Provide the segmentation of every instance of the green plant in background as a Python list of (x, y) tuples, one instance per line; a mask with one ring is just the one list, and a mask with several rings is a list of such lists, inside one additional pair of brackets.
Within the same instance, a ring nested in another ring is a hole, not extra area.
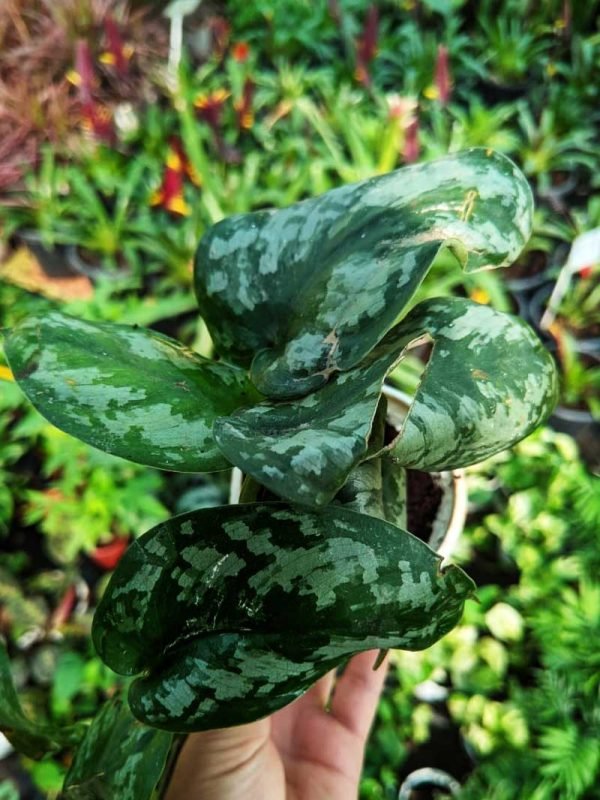
[(588, 409), (596, 419), (600, 411), (600, 357), (583, 353), (578, 350), (576, 339), (567, 332), (561, 332), (558, 336), (558, 356), (560, 367), (561, 404), (570, 407)]
[(535, 68), (543, 61), (543, 57), (548, 48), (549, 42), (530, 29), (530, 21), (506, 14), (498, 16), (495, 14), (481, 18), (481, 43), (478, 49), (485, 54), (480, 67), (483, 76), (499, 84), (509, 86), (517, 82), (526, 82)]
[[(459, 558), (476, 570), (488, 562), (494, 570), (478, 591), (479, 604), (469, 604), (461, 624), (425, 654), (395, 653), (397, 686), (379, 715), (372, 737), (371, 767), (364, 779), (363, 797), (388, 797), (381, 790), (389, 784), (391, 798), (397, 793), (397, 776), (408, 753), (413, 748), (420, 705), (414, 696), (416, 686), (428, 679), (446, 687), (448, 715), (457, 724), (474, 757), (473, 769), (460, 794), (461, 800), (509, 800), (523, 796), (546, 800), (591, 800), (596, 796), (600, 772), (600, 705), (598, 693), (599, 662), (595, 643), (599, 635), (600, 593), (598, 589), (600, 504), (597, 482), (578, 458), (576, 447), (570, 438), (543, 428), (516, 447), (512, 454), (501, 454), (470, 470), (470, 494), (479, 517), (466, 529)], [(392, 752), (375, 748), (386, 736), (409, 743), (394, 760)], [(398, 727), (388, 728), (390, 714)], [(394, 765), (391, 780), (385, 765)]]
[[(130, 795), (144, 798), (159, 783), (173, 739), (157, 729), (180, 732), (239, 724), (266, 715), (294, 699), (323, 674), (353, 654), (372, 647), (422, 649), (454, 627), (474, 584), (453, 565), (440, 571), (440, 559), (422, 541), (405, 531), (405, 467), (433, 471), (461, 467), (504, 449), (530, 432), (553, 407), (556, 377), (551, 359), (525, 324), (486, 307), (461, 298), (434, 298), (417, 305), (397, 323), (441, 247), (450, 247), (467, 271), (508, 264), (518, 255), (531, 230), (531, 194), (522, 176), (509, 160), (491, 151), (472, 151), (344, 187), (280, 211), (261, 211), (228, 219), (211, 228), (201, 241), (196, 261), (195, 283), (199, 306), (222, 361), (207, 361), (173, 340), (144, 329), (84, 322), (57, 311), (29, 317), (5, 334), (5, 351), (16, 379), (37, 408), (58, 427), (106, 451), (159, 468), (187, 472), (207, 472), (238, 466), (246, 475), (241, 505), (191, 511), (151, 529), (125, 554), (94, 616), (94, 643), (105, 663), (122, 674), (136, 676), (127, 696), (132, 710), (148, 727), (131, 728), (133, 720), (124, 703), (102, 712), (87, 734), (65, 785), (92, 781), (93, 755), (101, 745), (107, 755), (105, 716), (115, 713), (132, 734), (130, 752), (118, 750), (119, 765), (104, 776), (107, 788), (122, 780), (142, 781), (144, 755), (157, 747), (156, 768)], [(390, 441), (384, 440), (383, 380), (416, 341), (433, 340), (432, 355), (401, 431)]]
[(596, 162), (595, 133), (592, 127), (581, 125), (574, 131), (562, 130), (552, 109), (544, 107), (537, 120), (526, 105), (521, 103), (518, 118), (524, 141), (520, 157), (525, 174), (537, 180), (539, 194), (546, 195), (554, 188), (560, 189), (560, 185), (554, 187), (553, 178), (561, 177), (558, 173), (568, 174), (576, 181), (575, 167), (581, 169), (585, 172), (593, 172)]
[(25, 178), (25, 192), (20, 196), (11, 196), (10, 201), (0, 205), (0, 221), (4, 235), (7, 239), (17, 231), (34, 231), (49, 249), (56, 243), (56, 221), (61, 218), (69, 189), (64, 167), (58, 163), (53, 150), (46, 146), (42, 148), (41, 164), (36, 174), (28, 173)]

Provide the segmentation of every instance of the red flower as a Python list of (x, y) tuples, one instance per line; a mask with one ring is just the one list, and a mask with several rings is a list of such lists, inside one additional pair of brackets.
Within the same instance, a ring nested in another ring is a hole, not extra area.
[(219, 89), (207, 95), (205, 94), (198, 95), (194, 103), (199, 112), (199, 116), (212, 128), (215, 133), (220, 133), (220, 127), (221, 113), (225, 103), (230, 93), (224, 89)]
[(375, 55), (377, 49), (378, 27), (378, 10), (376, 5), (371, 5), (367, 12), (362, 37), (357, 43), (356, 64), (355, 76), (359, 82), (367, 86), (370, 84), (369, 66)]
[(420, 153), (419, 128), (419, 119), (416, 111), (413, 119), (406, 128), (403, 152), (403, 158), (405, 162), (409, 164), (417, 161)]
[(100, 546), (90, 553), (91, 560), (98, 566), (106, 570), (113, 570), (116, 566), (126, 550), (128, 546), (128, 539), (124, 538), (115, 537), (111, 542), (106, 545)]
[(76, 589), (74, 585), (70, 585), (66, 590), (57, 606), (52, 614), (50, 621), (50, 628), (54, 629), (62, 627), (69, 619), (74, 608), (77, 597)]
[(118, 75), (123, 78), (127, 76), (129, 68), (129, 60), (132, 54), (132, 49), (124, 44), (118, 27), (112, 15), (109, 14), (103, 21), (103, 25), (108, 45), (108, 51), (102, 54), (101, 59), (104, 63), (114, 66)]
[(447, 105), (451, 95), (451, 79), (449, 67), (449, 60), (448, 49), (443, 45), (439, 45), (438, 48), (435, 69), (434, 83), (437, 91), (437, 96), (441, 105)]
[(114, 142), (115, 134), (111, 110), (97, 101), (94, 97), (94, 91), (98, 85), (90, 49), (87, 41), (81, 40), (76, 44), (75, 65), (75, 81), (78, 87), (81, 110), (84, 127), (91, 131), (95, 137), (110, 144)]
[(233, 45), (232, 52), (232, 56), (235, 61), (239, 63), (243, 63), (247, 61), (249, 56), (250, 50), (249, 46), (247, 42), (242, 41), (237, 43)]
[(172, 168), (167, 165), (163, 174), (163, 179), (160, 187), (153, 195), (150, 202), (152, 206), (160, 205), (171, 213), (186, 216), (191, 213), (183, 194), (183, 177), (181, 172)]
[(184, 176), (188, 176), (197, 186), (201, 186), (201, 180), (186, 155), (181, 142), (178, 138), (173, 137), (170, 141), (161, 185), (153, 195), (150, 202), (154, 206), (159, 205), (172, 213), (186, 216), (191, 213), (190, 209), (184, 198)]

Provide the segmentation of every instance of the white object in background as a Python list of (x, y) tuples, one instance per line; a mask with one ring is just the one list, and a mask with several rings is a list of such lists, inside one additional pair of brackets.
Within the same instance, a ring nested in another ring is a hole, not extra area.
[(600, 263), (600, 228), (595, 228), (576, 237), (572, 243), (568, 258), (561, 270), (547, 304), (547, 307), (539, 324), (542, 330), (548, 330), (554, 321), (561, 302), (568, 289), (574, 275), (586, 268)]
[(11, 753), (13, 752), (13, 748), (10, 743), (2, 733), (0, 733), (0, 761), (7, 757)]
[(163, 10), (163, 15), (170, 19), (170, 39), (168, 65), (169, 73), (172, 75), (176, 73), (179, 67), (182, 52), (183, 38), (183, 18), (192, 13), (200, 6), (202, 0), (174, 0)]
[(461, 787), (460, 783), (450, 774), (442, 770), (428, 767), (424, 767), (413, 772), (407, 777), (400, 788), (398, 796), (398, 800), (409, 800), (413, 795), (413, 790), (421, 788), (439, 788), (447, 791), (445, 792), (453, 797), (457, 796), (460, 791)]

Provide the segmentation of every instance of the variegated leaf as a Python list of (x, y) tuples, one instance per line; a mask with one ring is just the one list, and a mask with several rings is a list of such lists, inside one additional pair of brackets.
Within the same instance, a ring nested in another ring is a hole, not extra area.
[(323, 385), (334, 372), (346, 370), (360, 362), (396, 321), (424, 277), (441, 245), (451, 247), (467, 271), (513, 263), (531, 233), (533, 200), (526, 179), (509, 159), (490, 150), (472, 149), (432, 162), (406, 167), (395, 172), (342, 187), (279, 211), (262, 211), (230, 217), (211, 228), (200, 243), (195, 264), (195, 286), (201, 309), (220, 353), (245, 365), (252, 361), (252, 381), (266, 395), (275, 398), (299, 397)]
[(360, 366), (336, 376), (323, 388), (300, 400), (281, 403), (265, 402), (216, 421), (214, 431), (219, 446), (230, 461), (279, 496), (291, 501), (321, 506), (331, 501), (357, 463), (370, 456), (368, 442), (384, 379), (396, 365), (410, 343), (427, 335), (434, 340), (433, 352), (403, 428), (390, 453), (402, 465), (423, 470), (453, 469), (475, 463), (521, 440), (548, 415), (556, 402), (556, 374), (553, 361), (531, 329), (518, 319), (462, 298), (441, 298), (420, 303), (366, 358)]
[(55, 310), (43, 316), (30, 317), (9, 332), (5, 340), (5, 352), (16, 380), (36, 408), (57, 427), (100, 449), (136, 462), (160, 468), (185, 472), (226, 469), (229, 465), (215, 444), (211, 430), (215, 418), (258, 399), (243, 370), (204, 359), (175, 341), (147, 329), (107, 323), (88, 323)]
[(73, 745), (80, 741), (84, 733), (84, 728), (80, 725), (69, 726), (59, 725), (54, 726), (46, 723), (33, 720), (24, 713), (13, 683), (9, 659), (5, 646), (0, 638), (0, 730), (19, 752), (35, 759)]
[(554, 361), (531, 328), (518, 318), (495, 311), (489, 307), (458, 298), (434, 298), (418, 305), (382, 345), (394, 350), (394, 337), (430, 335), (434, 343), (433, 351), (400, 434), (390, 448), (390, 454), (403, 466), (428, 471), (454, 469), (476, 463), (515, 444), (538, 426), (551, 412), (557, 400), (558, 384)]
[(157, 796), (155, 792), (165, 773), (176, 738), (170, 733), (145, 726), (133, 716), (124, 698), (118, 694), (107, 702), (94, 719), (76, 753), (64, 783), (63, 798), (67, 800), (116, 800), (120, 798), (131, 800), (152, 800)]
[[(282, 403), (266, 402), (217, 420), (214, 425), (214, 436), (223, 454), (245, 473), (250, 475), (277, 495), (291, 501), (316, 506), (325, 505), (340, 490), (354, 466), (366, 457), (375, 413), (380, 399), (382, 382), (387, 371), (389, 358), (383, 363), (373, 351), (359, 368), (337, 375), (325, 387), (302, 399)], [(398, 353), (391, 357), (392, 363), (398, 359)]]
[(464, 601), (475, 585), (457, 566), (440, 570), (440, 558), (419, 539), (382, 520), (334, 506), (317, 512), (273, 502), (200, 510), (173, 518), (139, 538), (122, 558), (94, 618), (93, 637), (100, 656), (116, 671), (130, 675), (144, 673), (130, 688), (131, 709), (144, 722), (176, 732), (238, 724), (267, 714), (298, 696), (323, 673), (353, 653), (380, 647), (420, 649), (430, 645), (454, 626), (461, 614)]
[(371, 459), (381, 463), (382, 485), (382, 517), (402, 528), (407, 528), (408, 507), (407, 494), (407, 471), (392, 458), (385, 457), (380, 459)]

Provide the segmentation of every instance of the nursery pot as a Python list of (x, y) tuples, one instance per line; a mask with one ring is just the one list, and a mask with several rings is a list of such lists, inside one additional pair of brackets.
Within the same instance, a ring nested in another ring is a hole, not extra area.
[[(429, 474), (412, 472), (418, 475), (427, 476), (425, 480), (430, 480), (440, 495), (440, 500), (431, 525), (431, 532), (425, 541), (434, 550), (444, 558), (448, 558), (453, 552), (464, 527), (467, 511), (467, 492), (465, 478), (462, 469)], [(387, 422), (397, 430), (400, 430), (411, 403), (411, 397), (391, 386), (384, 386), (384, 393), (388, 401)], [(239, 501), (244, 474), (237, 468), (233, 468), (231, 477), (229, 503), (234, 504)]]
[(53, 278), (62, 278), (73, 277), (76, 273), (69, 263), (66, 254), (66, 249), (63, 245), (48, 246), (38, 232), (32, 229), (27, 229), (18, 234), (18, 239), (26, 245), (36, 258), (42, 269), (47, 276)]
[[(439, 797), (439, 790), (442, 790), (445, 796), (455, 797), (459, 793), (461, 786), (455, 778), (448, 773), (442, 770), (429, 767), (425, 767), (414, 771), (405, 779), (400, 788), (398, 796), (398, 800), (412, 800), (417, 797), (421, 798), (426, 797)], [(438, 790), (434, 796), (433, 790)], [(416, 790), (419, 794), (414, 794)], [(427, 795), (422, 794), (426, 791)]]
[(568, 246), (563, 244), (558, 246), (550, 258), (544, 251), (535, 250), (522, 255), (520, 259), (528, 259), (524, 265), (520, 260), (505, 272), (502, 273), (505, 284), (512, 292), (527, 294), (552, 281), (557, 270), (564, 262), (568, 254)]
[(600, 420), (596, 418), (588, 410), (567, 407), (558, 405), (549, 417), (548, 424), (556, 431), (570, 435), (577, 443), (582, 460), (593, 474), (600, 475)]
[[(467, 493), (466, 480), (462, 470), (455, 470), (433, 473), (428, 473), (434, 485), (441, 490), (441, 497), (432, 526), (431, 533), (427, 539), (427, 544), (440, 555), (445, 558), (450, 557), (454, 551), (465, 524), (467, 512)], [(393, 387), (385, 385), (383, 390), (388, 402), (387, 420), (397, 431), (401, 429), (412, 401), (408, 395)]]
[[(554, 283), (546, 283), (537, 290), (533, 295), (529, 303), (529, 318), (531, 323), (542, 338), (547, 347), (552, 351), (557, 350), (556, 340), (549, 334), (547, 330), (542, 329), (540, 324), (553, 289)], [(579, 353), (593, 356), (600, 360), (600, 337), (594, 337), (590, 336), (585, 338), (575, 338), (574, 344), (575, 350)]]
[(96, 282), (100, 279), (106, 279), (114, 281), (130, 277), (132, 273), (130, 268), (126, 267), (120, 267), (114, 270), (107, 269), (99, 263), (87, 259), (79, 247), (75, 245), (69, 245), (66, 249), (66, 254), (69, 266), (76, 273), (82, 275)]

